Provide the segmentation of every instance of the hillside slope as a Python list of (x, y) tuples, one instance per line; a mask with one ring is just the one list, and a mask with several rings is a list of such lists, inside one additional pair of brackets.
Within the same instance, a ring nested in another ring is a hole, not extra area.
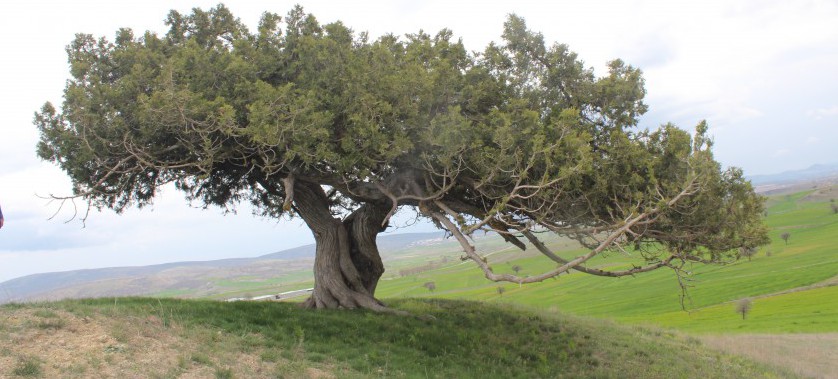
[[(0, 304), (15, 301), (54, 300), (69, 298), (115, 296), (147, 296), (152, 295), (194, 297), (209, 297), (222, 295), (240, 290), (244, 292), (262, 289), (277, 293), (299, 287), (295, 282), (310, 280), (315, 248), (311, 244), (256, 257), (190, 262), (180, 262), (138, 267), (118, 267), (35, 274), (0, 283)], [(417, 247), (441, 243), (443, 234), (439, 232), (424, 233), (384, 234), (378, 240), (383, 259), (393, 261), (406, 254), (412, 254)]]
[(363, 378), (367, 377), (478, 378), (787, 378), (795, 376), (705, 348), (695, 339), (655, 329), (619, 326), (608, 322), (575, 318), (558, 314), (460, 301), (426, 300), (395, 301), (393, 307), (435, 319), (377, 314), (361, 311), (304, 311), (291, 304), (268, 302), (222, 302), (185, 300), (121, 298), (0, 306), (0, 377), (132, 377)]

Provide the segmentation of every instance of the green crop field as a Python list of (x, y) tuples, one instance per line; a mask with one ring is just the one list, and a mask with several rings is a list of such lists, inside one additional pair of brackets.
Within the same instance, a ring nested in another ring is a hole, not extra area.
[[(688, 268), (692, 273), (687, 282), (688, 290), (681, 306), (681, 290), (674, 272), (664, 269), (634, 277), (604, 278), (575, 273), (540, 283), (521, 286), (511, 283), (496, 283), (486, 280), (478, 269), (468, 262), (452, 264), (415, 275), (385, 280), (379, 286), (378, 295), (383, 298), (417, 297), (430, 296), (443, 298), (515, 303), (545, 309), (555, 309), (574, 314), (609, 318), (629, 323), (652, 323), (697, 332), (838, 332), (838, 288), (830, 287), (838, 273), (838, 214), (833, 213), (828, 199), (818, 195), (817, 190), (769, 198), (766, 223), (771, 230), (772, 243), (760, 249), (751, 260), (744, 259), (725, 266), (696, 266)], [(495, 246), (488, 258), (496, 271), (510, 271), (515, 264), (521, 267), (521, 274), (542, 272), (554, 265), (547, 258), (531, 255), (510, 261), (512, 247), (505, 250)], [(755, 297), (751, 314), (744, 320), (735, 312), (734, 304), (738, 299)], [(636, 261), (633, 257), (613, 256), (606, 260), (595, 260), (591, 265), (627, 266)], [(551, 245), (567, 249), (561, 254), (571, 258), (582, 252), (565, 241), (551, 240)], [(434, 281), (436, 289), (432, 294), (422, 284)], [(788, 244), (781, 237), (782, 233), (789, 233)], [(821, 285), (828, 287), (804, 290)], [(794, 289), (805, 289), (788, 293), (784, 292)]]

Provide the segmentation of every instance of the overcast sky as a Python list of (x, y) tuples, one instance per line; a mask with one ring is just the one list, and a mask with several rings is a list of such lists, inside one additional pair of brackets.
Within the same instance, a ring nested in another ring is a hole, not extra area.
[[(324, 23), (340, 20), (357, 31), (367, 31), (374, 37), (385, 33), (406, 34), (422, 29), (432, 34), (442, 28), (451, 28), (470, 50), (481, 50), (490, 41), (499, 39), (506, 15), (513, 12), (525, 18), (530, 28), (543, 33), (547, 41), (565, 43), (601, 75), (606, 62), (617, 57), (644, 70), (649, 110), (640, 123), (650, 129), (668, 121), (690, 130), (702, 119), (708, 119), (715, 142), (715, 155), (723, 165), (742, 167), (749, 176), (804, 168), (817, 163), (838, 163), (838, 38), (838, 1), (769, 0), (741, 1), (510, 1), (231, 1), (224, 3), (253, 30), (264, 10), (284, 15), (297, 2)], [(236, 215), (223, 215), (219, 209), (191, 209), (177, 191), (165, 191), (152, 207), (117, 215), (109, 211), (91, 213), (84, 229), (78, 219), (65, 223), (73, 214), (69, 204), (60, 210), (35, 195), (70, 194), (70, 184), (63, 173), (35, 156), (38, 135), (32, 123), (33, 114), (46, 100), (60, 105), (62, 90), (69, 75), (64, 48), (77, 32), (112, 38), (119, 27), (165, 34), (164, 18), (171, 8), (187, 14), (192, 7), (211, 8), (217, 1), (146, 0), (142, 1), (58, 1), (30, 0), (4, 3), (0, 19), (0, 52), (0, 195), (6, 226), (0, 230), (0, 281), (39, 272), (261, 255), (312, 242), (311, 234), (298, 220), (269, 220), (251, 216), (249, 208), (241, 207)], [(429, 231), (427, 225), (398, 231)]]

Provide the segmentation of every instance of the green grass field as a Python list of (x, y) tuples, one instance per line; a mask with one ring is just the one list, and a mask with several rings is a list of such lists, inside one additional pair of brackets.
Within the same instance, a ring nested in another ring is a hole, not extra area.
[[(770, 199), (766, 223), (771, 229), (772, 244), (764, 247), (750, 260), (742, 260), (726, 266), (693, 266), (684, 311), (680, 299), (681, 291), (674, 273), (665, 269), (632, 277), (618, 278), (604, 278), (575, 273), (541, 283), (521, 286), (509, 283), (494, 283), (485, 279), (480, 271), (468, 262), (451, 265), (409, 277), (385, 280), (379, 285), (378, 296), (384, 298), (417, 297), (433, 296), (441, 298), (522, 304), (543, 309), (556, 309), (573, 314), (608, 318), (629, 323), (650, 323), (696, 332), (760, 332), (764, 333), (797, 332), (813, 333), (838, 331), (838, 293), (836, 287), (820, 288), (770, 296), (792, 289), (816, 285), (835, 278), (838, 274), (838, 215), (831, 211), (829, 200), (813, 196), (813, 190), (789, 195), (776, 196)], [(513, 264), (522, 266), (521, 274), (542, 272), (554, 264), (546, 258), (533, 256), (509, 261), (510, 254), (500, 252), (488, 257), (497, 271), (510, 271)], [(747, 297), (758, 297), (748, 318), (744, 322), (734, 308), (734, 301)], [(632, 262), (631, 257), (619, 257), (595, 261), (592, 265), (627, 265)], [(436, 292), (430, 293), (421, 285), (430, 280), (436, 284)], [(582, 250), (569, 250), (562, 253), (569, 258), (580, 254)], [(783, 233), (790, 233), (787, 245), (779, 236)], [(553, 241), (554, 246), (565, 242)], [(504, 287), (501, 295), (497, 287)]]

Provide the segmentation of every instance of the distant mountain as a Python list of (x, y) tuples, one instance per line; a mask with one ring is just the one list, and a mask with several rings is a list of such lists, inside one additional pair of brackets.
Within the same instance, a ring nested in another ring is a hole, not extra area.
[(788, 171), (776, 174), (764, 175), (756, 175), (748, 177), (754, 185), (779, 184), (793, 183), (795, 182), (816, 180), (821, 179), (838, 178), (838, 163), (832, 164), (817, 164), (805, 169)]
[[(311, 244), (252, 258), (241, 258), (191, 262), (179, 262), (137, 267), (118, 267), (35, 274), (0, 283), (0, 304), (14, 301), (53, 300), (67, 298), (114, 296), (135, 296), (155, 294), (167, 291), (187, 291), (198, 294), (209, 295), (220, 291), (216, 283), (220, 280), (234, 280), (245, 278), (256, 280), (266, 280), (291, 273), (305, 273), (311, 270), (316, 247)], [(426, 233), (384, 234), (379, 236), (378, 243), (383, 259), (397, 257), (401, 251), (420, 245), (442, 243), (443, 232)]]

